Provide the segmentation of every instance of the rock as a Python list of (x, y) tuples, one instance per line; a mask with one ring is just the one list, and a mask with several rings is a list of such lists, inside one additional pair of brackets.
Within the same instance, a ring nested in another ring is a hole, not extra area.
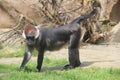
[(110, 39), (109, 37), (110, 42), (116, 42), (114, 43), (119, 42), (120, 42), (120, 21), (110, 32)]

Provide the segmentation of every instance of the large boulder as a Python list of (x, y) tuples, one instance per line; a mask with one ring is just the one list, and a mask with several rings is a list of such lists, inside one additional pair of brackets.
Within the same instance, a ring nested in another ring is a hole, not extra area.
[(120, 43), (120, 21), (110, 32), (110, 40), (109, 38), (110, 42), (117, 43), (117, 42)]
[[(114, 22), (119, 22), (120, 20), (120, 0), (111, 0), (112, 3), (110, 4), (114, 6), (112, 7), (109, 17), (110, 15), (110, 20)], [(109, 6), (110, 6), (110, 5), (109, 4)]]
[(30, 19), (37, 21), (35, 22), (40, 22), (40, 17), (39, 17), (37, 12), (36, 11), (31, 5), (34, 4), (38, 3), (38, 0), (0, 0), (0, 28), (4, 28), (13, 26), (16, 22), (16, 20), (17, 22), (20, 15), (20, 14), (24, 14), (22, 15), (29, 17), (27, 18), (32, 18)]

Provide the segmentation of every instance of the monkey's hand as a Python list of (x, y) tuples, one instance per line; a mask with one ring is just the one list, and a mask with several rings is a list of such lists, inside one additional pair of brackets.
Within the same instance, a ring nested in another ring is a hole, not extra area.
[(18, 70), (19, 71), (21, 71), (25, 68), (21, 66), (20, 67)]

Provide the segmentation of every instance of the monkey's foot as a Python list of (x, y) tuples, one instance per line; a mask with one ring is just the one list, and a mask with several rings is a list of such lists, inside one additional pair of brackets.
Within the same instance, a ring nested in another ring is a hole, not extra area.
[(38, 65), (36, 68), (38, 72), (41, 72), (41, 69)]
[(81, 64), (81, 62), (80, 62), (76, 64), (75, 67), (79, 67)]
[(73, 69), (75, 67), (70, 65), (70, 64), (68, 64), (64, 66), (63, 69), (64, 70)]
[(81, 63), (80, 61), (79, 64), (78, 64), (74, 66), (73, 66), (69, 64), (65, 65), (63, 68), (63, 70), (74, 69), (72, 68), (78, 67), (82, 64)]

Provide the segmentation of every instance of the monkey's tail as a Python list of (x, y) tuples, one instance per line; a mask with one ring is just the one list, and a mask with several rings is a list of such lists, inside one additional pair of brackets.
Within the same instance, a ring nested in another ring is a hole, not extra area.
[(71, 22), (70, 21), (71, 24), (75, 23), (79, 23), (78, 24), (82, 21), (89, 18), (95, 14), (97, 13), (97, 9), (92, 9), (94, 10), (89, 13), (90, 14), (83, 15), (75, 19)]

